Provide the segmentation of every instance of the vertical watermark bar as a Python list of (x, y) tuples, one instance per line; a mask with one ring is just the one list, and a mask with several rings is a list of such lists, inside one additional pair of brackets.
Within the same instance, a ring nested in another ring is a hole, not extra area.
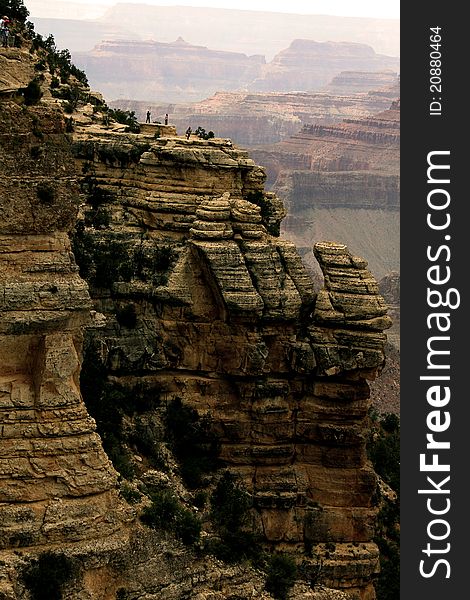
[(465, 21), (456, 4), (431, 0), (420, 6), (402, 3), (401, 11), (401, 318), (401, 594), (402, 600), (421, 597), (431, 600), (459, 597), (465, 587), (468, 569), (465, 548), (470, 531), (468, 512), (467, 462), (470, 455), (470, 403), (467, 397), (467, 381), (470, 329), (467, 320), (469, 291), (468, 272), (470, 230), (467, 217), (466, 162), (469, 129), (464, 62)]

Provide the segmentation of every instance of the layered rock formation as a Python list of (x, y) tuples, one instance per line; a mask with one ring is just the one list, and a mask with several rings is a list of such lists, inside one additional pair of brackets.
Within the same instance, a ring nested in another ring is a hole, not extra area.
[[(358, 591), (362, 598), (373, 598), (371, 583), (378, 564), (377, 548), (373, 545), (375, 476), (365, 457), (365, 432), (369, 393), (366, 379), (375, 377), (383, 365), (384, 329), (390, 325), (386, 307), (363, 260), (353, 257), (344, 245), (319, 243), (314, 248), (325, 278), (325, 288), (317, 294), (292, 243), (272, 236), (285, 212), (275, 194), (263, 192), (264, 172), (243, 152), (225, 140), (187, 140), (178, 136), (149, 140), (137, 164), (123, 169), (119, 159), (100, 160), (104, 147), (119, 144), (123, 149), (144, 141), (142, 136), (113, 138), (108, 131), (76, 133), (76, 156), (112, 199), (101, 206), (109, 212), (109, 228), (88, 228), (95, 248), (105, 248), (118, 239), (132, 263), (128, 280), (116, 271), (105, 286), (92, 277), (95, 308), (108, 316), (107, 325), (92, 336), (112, 380), (132, 389), (140, 379), (169, 404), (176, 397), (208, 417), (221, 442), (221, 458), (233, 471), (238, 472), (255, 499), (256, 527), (270, 544), (291, 551), (311, 545), (323, 556), (322, 580), (332, 586)], [(154, 282), (138, 280), (137, 249), (149, 255), (155, 247), (161, 254), (165, 247), (173, 250), (171, 261), (155, 265)], [(119, 308), (131, 303), (137, 319), (131, 328), (118, 325)], [(336, 550), (326, 552), (327, 543)]]
[[(184, 131), (190, 123), (194, 129), (198, 126), (214, 131), (218, 136), (231, 138), (237, 144), (250, 147), (272, 144), (282, 141), (299, 132), (302, 127), (311, 123), (334, 124), (346, 119), (360, 119), (388, 109), (393, 100), (399, 95), (398, 82), (396, 75), (389, 77), (393, 80), (390, 85), (376, 89), (376, 80), (368, 74), (365, 82), (360, 79), (359, 74), (355, 74), (355, 82), (361, 80), (362, 92), (351, 94), (343, 89), (343, 95), (327, 93), (309, 93), (305, 92), (275, 93), (218, 92), (213, 96), (200, 102), (189, 104), (177, 104), (146, 102), (119, 99), (108, 104), (113, 107), (134, 111), (143, 122), (147, 110), (151, 111), (153, 120), (163, 122), (165, 113), (170, 114), (170, 120), (179, 130)], [(273, 181), (274, 173), (271, 173), (270, 162), (263, 162), (267, 169), (269, 183)]]
[(348, 95), (363, 92), (367, 93), (375, 89), (375, 94), (380, 94), (381, 92), (385, 94), (389, 93), (391, 87), (395, 87), (395, 98), (399, 95), (397, 76), (396, 72), (390, 70), (388, 71), (376, 71), (372, 72), (358, 71), (345, 71), (340, 73), (329, 82), (325, 89), (330, 93), (341, 95)]
[(391, 108), (376, 115), (360, 119), (348, 119), (337, 125), (312, 124), (304, 127), (299, 133), (280, 143), (270, 150), (262, 148), (251, 151), (258, 163), (270, 168), (269, 187), (285, 199), (289, 217), (284, 222), (284, 233), (294, 240), (311, 267), (319, 272), (310, 250), (313, 242), (318, 239), (344, 240), (353, 251), (366, 256), (372, 271), (379, 279), (393, 270), (399, 270), (399, 102), (393, 102)]
[(377, 54), (369, 45), (346, 42), (318, 42), (311, 39), (295, 39), (288, 48), (278, 53), (268, 65), (264, 68), (262, 77), (251, 84), (250, 89), (254, 91), (280, 91), (303, 90), (307, 91), (316, 90), (328, 84), (333, 77), (343, 71), (379, 71), (387, 69), (397, 71), (399, 67), (399, 59)]
[(92, 85), (98, 89), (109, 99), (121, 97), (131, 97), (136, 100), (166, 100), (170, 102), (199, 100), (212, 94), (221, 89), (227, 91), (240, 89), (261, 75), (261, 69), (266, 60), (261, 56), (248, 56), (241, 53), (220, 51), (187, 43), (181, 37), (170, 43), (147, 41), (108, 41), (100, 43), (89, 53), (74, 53), (74, 59), (78, 65), (86, 71)]
[(151, 41), (106, 41), (99, 44), (91, 51), (84, 53), (74, 53), (74, 60), (87, 74), (92, 85), (101, 91), (109, 101), (122, 97), (151, 102), (187, 102), (203, 100), (218, 91), (286, 92), (295, 91), (319, 91), (335, 76), (344, 70), (381, 71), (388, 69), (398, 72), (399, 62), (397, 58), (376, 54), (371, 46), (342, 42), (318, 42), (311, 40), (294, 40), (288, 48), (277, 55), (267, 65), (264, 55), (247, 56), (241, 53), (215, 50), (185, 42), (181, 37), (170, 43)]
[(230, 52), (241, 52), (248, 55), (262, 54), (267, 56), (269, 60), (292, 42), (292, 31), (298, 37), (315, 39), (321, 41), (342, 41), (347, 40), (371, 45), (377, 52), (398, 57), (400, 51), (399, 38), (400, 24), (398, 19), (387, 19), (348, 17), (337, 17), (329, 15), (304, 15), (274, 12), (275, 7), (266, 7), (265, 11), (244, 10), (182, 6), (157, 6), (141, 3), (138, 9), (131, 3), (120, 2), (108, 8), (101, 18), (94, 20), (89, 14), (90, 10), (104, 11), (104, 6), (99, 4), (94, 7), (67, 6), (65, 10), (61, 0), (49, 0), (46, 7), (42, 7), (41, 13), (49, 18), (36, 18), (39, 11), (35, 10), (34, 0), (30, 0), (30, 8), (37, 31), (45, 36), (52, 32), (60, 47), (68, 47), (71, 52), (89, 50), (104, 39), (153, 39), (164, 42), (171, 42), (181, 36), (195, 45), (206, 45), (211, 39), (211, 47)]
[[(49, 98), (30, 107), (0, 97), (2, 165), (0, 239), (3, 298), (0, 326), (1, 357), (1, 514), (0, 591), (7, 600), (27, 597), (25, 571), (44, 550), (63, 553), (78, 568), (67, 594), (78, 600), (124, 597), (175, 599), (182, 596), (226, 598), (234, 594), (268, 599), (259, 574), (246, 567), (227, 567), (214, 559), (195, 555), (167, 535), (143, 529), (118, 497), (117, 474), (104, 453), (92, 419), (87, 414), (79, 388), (83, 328), (108, 381), (133, 394), (139, 385), (167, 406), (175, 398), (207, 418), (219, 440), (223, 464), (239, 475), (254, 499), (253, 522), (267, 546), (291, 552), (318, 567), (322, 559), (321, 582), (368, 600), (374, 598), (373, 580), (378, 568), (378, 550), (374, 542), (376, 476), (365, 455), (369, 384), (383, 367), (387, 308), (365, 261), (351, 254), (343, 243), (315, 243), (315, 253), (325, 281), (317, 290), (306, 273), (293, 243), (276, 237), (286, 209), (274, 193), (264, 191), (265, 172), (243, 151), (224, 139), (202, 140), (177, 136), (171, 127), (145, 126), (138, 135), (93, 123), (93, 115), (72, 114), (76, 129), (72, 140), (65, 134), (64, 112)], [(90, 202), (81, 208), (85, 220), (75, 234), (73, 256), (67, 232), (73, 227), (77, 211), (77, 182)], [(299, 584), (293, 597), (323, 600), (342, 597), (341, 593), (314, 591)], [(88, 281), (90, 290), (78, 274), (75, 257)], [(122, 320), (124, 309), (133, 314), (133, 320)], [(71, 140), (77, 169), (72, 169)]]

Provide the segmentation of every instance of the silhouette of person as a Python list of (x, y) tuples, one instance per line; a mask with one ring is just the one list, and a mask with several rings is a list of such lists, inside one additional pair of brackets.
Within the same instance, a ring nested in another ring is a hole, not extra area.
[(165, 116), (164, 124), (167, 125), (168, 125), (168, 113), (166, 113)]
[(150, 123), (151, 121), (151, 112), (149, 111), (147, 111), (146, 116), (146, 123)]
[(192, 130), (190, 126), (189, 126), (186, 131), (186, 138), (189, 140)]

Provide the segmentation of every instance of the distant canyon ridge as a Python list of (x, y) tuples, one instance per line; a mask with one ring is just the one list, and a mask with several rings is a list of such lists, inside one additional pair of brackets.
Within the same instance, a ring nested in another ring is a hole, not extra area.
[(85, 71), (92, 86), (101, 90), (107, 100), (126, 98), (143, 101), (178, 102), (200, 101), (219, 91), (272, 92), (321, 91), (337, 76), (343, 71), (376, 72), (388, 72), (396, 76), (399, 69), (399, 58), (378, 54), (370, 45), (348, 42), (320, 42), (309, 39), (295, 39), (269, 62), (261, 55), (248, 55), (238, 52), (229, 52), (192, 44), (180, 37), (173, 42), (139, 41), (120, 40), (102, 42), (87, 52), (73, 52), (73, 58), (76, 65)]
[(393, 56), (400, 56), (400, 23), (398, 19), (387, 19), (275, 13), (275, 5), (269, 12), (216, 8), (180, 6), (147, 6), (144, 0), (140, 5), (120, 3), (108, 9), (102, 17), (94, 19), (86, 19), (86, 10), (73, 10), (70, 5), (64, 10), (65, 5), (59, 0), (47, 0), (47, 13), (42, 10), (40, 14), (48, 14), (50, 18), (39, 18), (35, 13), (35, 2), (31, 1), (30, 8), (36, 31), (44, 35), (53, 34), (59, 47), (68, 48), (72, 53), (89, 51), (96, 45), (104, 40), (155, 40), (168, 43), (174, 41), (180, 36), (190, 44), (206, 46), (215, 49), (252, 55), (264, 55), (269, 63), (276, 54), (289, 46), (293, 39), (311, 39), (321, 42), (331, 41), (335, 42), (348, 41), (372, 46), (377, 53)]

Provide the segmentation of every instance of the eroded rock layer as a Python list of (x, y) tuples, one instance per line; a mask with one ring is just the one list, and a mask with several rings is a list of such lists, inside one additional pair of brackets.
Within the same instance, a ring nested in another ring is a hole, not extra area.
[(270, 149), (255, 149), (252, 153), (257, 163), (269, 166), (271, 189), (285, 199), (288, 215), (282, 226), (284, 234), (293, 239), (312, 270), (319, 272), (310, 249), (317, 239), (330, 239), (344, 242), (355, 253), (365, 256), (375, 277), (380, 278), (399, 268), (399, 198), (400, 192), (399, 169), (400, 119), (399, 101), (394, 101), (388, 109), (368, 117), (347, 119), (340, 123), (329, 125), (318, 123), (304, 126), (301, 131)]
[(123, 519), (116, 491), (117, 476), (102, 448), (93, 420), (88, 416), (79, 391), (79, 377), (83, 328), (90, 323), (91, 302), (85, 282), (80, 278), (71, 250), (67, 232), (75, 222), (77, 211), (77, 182), (71, 169), (70, 146), (65, 134), (62, 111), (44, 106), (26, 109), (11, 101), (1, 101), (0, 140), (2, 159), (0, 165), (0, 277), (2, 288), (0, 307), (0, 549), (57, 543), (66, 539), (75, 541), (108, 537), (122, 527)]
[[(284, 140), (298, 133), (303, 125), (314, 123), (330, 124), (337, 123), (345, 119), (359, 119), (387, 109), (395, 98), (399, 95), (397, 74), (389, 73), (384, 80), (369, 73), (355, 73), (352, 82), (340, 89), (342, 79), (336, 83), (334, 94), (328, 89), (320, 93), (308, 92), (219, 92), (199, 102), (191, 103), (156, 103), (152, 101), (141, 101), (120, 99), (110, 102), (111, 106), (134, 111), (143, 122), (147, 110), (151, 110), (152, 120), (164, 122), (165, 113), (169, 114), (170, 122), (176, 125), (178, 130), (183, 131), (190, 125), (194, 127), (201, 126), (208, 131), (213, 130), (217, 136), (230, 138), (236, 143), (244, 147), (272, 144)], [(268, 183), (275, 180), (270, 161), (261, 163), (267, 167)], [(269, 155), (270, 148), (266, 148), (264, 158)], [(353, 85), (360, 89), (360, 94), (353, 90)]]
[[(291, 551), (314, 546), (324, 554), (322, 577), (329, 585), (358, 591), (364, 599), (373, 597), (372, 580), (378, 564), (378, 552), (373, 540), (375, 516), (373, 496), (377, 479), (365, 456), (365, 443), (369, 390), (366, 380), (374, 378), (383, 366), (384, 329), (390, 326), (387, 308), (363, 260), (352, 256), (344, 244), (317, 243), (314, 250), (325, 278), (324, 289), (316, 291), (293, 244), (276, 236), (285, 211), (276, 195), (262, 191), (266, 174), (242, 151), (226, 140), (203, 140), (169, 136), (117, 134), (95, 127), (75, 134), (75, 154), (86, 175), (107, 194), (99, 209), (107, 212), (107, 225), (93, 225), (93, 206), (85, 207), (90, 244), (100, 252), (113, 245), (130, 264), (126, 272), (116, 269), (103, 281), (93, 272), (88, 273), (95, 309), (107, 315), (107, 325), (91, 334), (111, 379), (132, 389), (140, 380), (168, 403), (176, 397), (208, 417), (221, 442), (221, 458), (226, 465), (240, 474), (255, 500), (257, 529), (271, 545)], [(136, 321), (123, 326), (118, 313), (131, 304)], [(153, 256), (153, 275), (142, 278), (142, 256)], [(331, 544), (335, 551), (326, 551), (322, 544)]]

